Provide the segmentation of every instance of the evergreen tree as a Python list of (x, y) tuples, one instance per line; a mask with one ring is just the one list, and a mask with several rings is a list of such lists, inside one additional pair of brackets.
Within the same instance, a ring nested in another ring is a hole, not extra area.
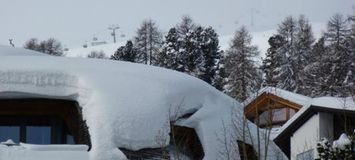
[(224, 53), (222, 49), (220, 53), (220, 58), (216, 65), (216, 72), (215, 77), (212, 82), (212, 86), (213, 86), (217, 89), (221, 91), (223, 91), (223, 87), (224, 87), (226, 82), (225, 80), (226, 76), (225, 69), (225, 62)]
[(271, 37), (270, 37), (268, 41), (268, 42), (270, 46), (267, 51), (265, 59), (263, 59), (263, 62), (261, 68), (265, 75), (263, 84), (266, 86), (280, 87), (281, 82), (282, 83), (283, 79), (280, 78), (281, 72), (281, 68), (283, 67), (286, 57), (283, 46), (287, 43), (281, 35), (275, 35)]
[(257, 91), (260, 87), (261, 81), (261, 74), (258, 70), (253, 59), (253, 58), (259, 54), (256, 46), (251, 45), (251, 40), (252, 38), (248, 32), (245, 27), (241, 27), (235, 34), (233, 39), (232, 39), (230, 48), (227, 51), (225, 59), (224, 58), (225, 64), (225, 71), (227, 78), (226, 86), (224, 88), (226, 93), (232, 97), (236, 98), (237, 100), (244, 101), (248, 97), (250, 93)]
[(137, 34), (135, 38), (135, 45), (139, 52), (138, 61), (139, 63), (143, 63), (151, 65), (156, 63), (155, 61), (162, 43), (162, 35), (154, 21), (149, 19), (144, 21), (143, 22), (138, 30), (137, 29)]
[(290, 56), (291, 67), (293, 72), (293, 78), (295, 82), (295, 88), (293, 88), (293, 91), (299, 93), (304, 94), (309, 93), (309, 89), (306, 84), (307, 74), (304, 69), (307, 66), (311, 63), (312, 51), (312, 46), (315, 40), (313, 34), (311, 25), (305, 17), (301, 15), (298, 21), (297, 31), (295, 37), (295, 42), (294, 46), (295, 50), (293, 55)]
[(201, 64), (203, 60), (203, 53), (201, 49), (202, 35), (202, 33), (204, 29), (200, 26), (193, 30), (189, 31), (186, 35), (182, 40), (181, 47), (179, 51), (179, 55), (177, 57), (178, 66), (178, 70), (197, 77), (198, 75), (197, 65)]
[(138, 52), (136, 48), (134, 47), (133, 42), (129, 40), (130, 41), (127, 41), (125, 46), (122, 46), (119, 48), (117, 50), (111, 57), (110, 59), (115, 60), (127, 61), (132, 62), (137, 62), (137, 58)]
[(303, 70), (305, 74), (304, 85), (304, 89), (302, 93), (302, 94), (307, 95), (313, 97), (320, 95), (321, 95), (322, 91), (327, 89), (325, 88), (329, 87), (324, 84), (327, 71), (330, 68), (326, 68), (325, 64), (326, 64), (327, 59), (326, 57), (328, 52), (328, 48), (325, 44), (325, 39), (326, 38), (322, 37), (312, 46), (311, 56), (309, 58), (309, 63)]
[(219, 42), (217, 33), (216, 33), (212, 27), (207, 27), (209, 28), (205, 28), (199, 35), (196, 35), (201, 38), (201, 40), (199, 44), (197, 44), (199, 49), (201, 49), (202, 55), (202, 61), (200, 61), (200, 64), (197, 64), (198, 70), (198, 77), (208, 83), (211, 84), (216, 76), (217, 67), (217, 63), (219, 60), (221, 56), (221, 52), (219, 48)]
[(179, 53), (180, 47), (178, 34), (176, 28), (171, 28), (166, 36), (161, 50), (158, 56), (157, 61), (157, 65), (163, 67), (175, 70), (177, 70), (178, 66), (177, 61), (177, 56)]
[(37, 39), (33, 38), (31, 39), (25, 43), (24, 48), (33, 50), (41, 52), (47, 54), (57, 56), (62, 56), (64, 55), (63, 50), (61, 43), (57, 40), (53, 38), (48, 38), (50, 39), (42, 41), (39, 43)]
[(29, 40), (25, 42), (24, 47), (24, 48), (37, 51), (39, 50), (39, 44), (38, 39), (34, 38), (33, 38), (29, 39)]

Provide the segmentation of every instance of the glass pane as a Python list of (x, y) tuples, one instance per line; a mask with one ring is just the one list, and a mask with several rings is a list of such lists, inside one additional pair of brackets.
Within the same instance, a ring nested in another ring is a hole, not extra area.
[(272, 110), (273, 120), (274, 122), (281, 121), (285, 121), (286, 119), (286, 108), (282, 108), (280, 109), (274, 109)]
[(296, 111), (292, 109), (290, 109), (290, 119), (296, 112)]
[(74, 139), (75, 138), (71, 135), (67, 134), (66, 137), (66, 144), (75, 144)]
[(51, 130), (50, 126), (27, 126), (26, 129), (26, 143), (39, 144), (50, 144), (51, 142)]
[(15, 142), (15, 143), (19, 143), (20, 137), (20, 127), (18, 126), (0, 126), (0, 142), (3, 142), (8, 140), (9, 139), (13, 139), (11, 140)]

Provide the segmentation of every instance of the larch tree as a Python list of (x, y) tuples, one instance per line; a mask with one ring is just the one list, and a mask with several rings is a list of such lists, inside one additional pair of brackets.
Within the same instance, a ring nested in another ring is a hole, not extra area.
[(313, 34), (311, 25), (307, 19), (306, 19), (302, 14), (298, 20), (298, 22), (297, 31), (295, 37), (295, 43), (293, 55), (290, 56), (290, 60), (291, 66), (293, 73), (293, 78), (295, 82), (295, 87), (293, 91), (298, 93), (305, 94), (309, 89), (305, 82), (307, 78), (307, 72), (303, 69), (311, 63), (312, 51), (312, 46), (315, 40)]
[(195, 29), (199, 26), (195, 24), (193, 20), (190, 16), (189, 16), (186, 15), (181, 18), (181, 22), (176, 25), (176, 27), (175, 27), (180, 37), (183, 38), (188, 33), (191, 31), (195, 30)]
[(155, 61), (158, 54), (161, 46), (162, 44), (162, 34), (159, 30), (156, 24), (153, 20), (150, 19), (148, 20), (143, 21), (139, 29), (137, 30), (135, 38), (135, 46), (138, 50), (139, 51), (138, 62), (143, 63), (150, 65), (155, 64)]
[(233, 97), (240, 101), (244, 101), (248, 97), (250, 93), (257, 91), (260, 87), (261, 81), (261, 74), (254, 62), (253, 58), (255, 58), (259, 53), (256, 46), (252, 45), (251, 44), (252, 37), (248, 32), (245, 27), (242, 27), (238, 30), (237, 30), (232, 40), (229, 48), (226, 52), (226, 55), (224, 60), (225, 66), (225, 71), (227, 78), (226, 84), (224, 88), (226, 93), (232, 97)]
[(328, 86), (326, 90), (322, 91), (321, 95), (338, 96), (346, 96), (349, 90), (346, 88), (346, 84), (350, 81), (347, 77), (349, 77), (349, 74), (353, 68), (353, 64), (350, 46), (349, 43), (348, 35), (350, 35), (350, 30), (348, 25), (348, 21), (340, 14), (336, 14), (329, 20), (327, 26), (327, 30), (324, 35), (326, 42), (328, 43), (329, 51), (327, 55), (323, 61), (323, 67), (328, 68), (324, 82), (326, 86)]

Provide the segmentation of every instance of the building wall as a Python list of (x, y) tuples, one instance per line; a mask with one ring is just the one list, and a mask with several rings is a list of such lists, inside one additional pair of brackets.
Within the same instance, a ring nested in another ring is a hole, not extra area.
[(291, 138), (291, 160), (296, 160), (298, 154), (303, 153), (312, 149), (313, 149), (313, 158), (318, 158), (318, 154), (316, 150), (316, 146), (320, 139), (326, 136), (329, 140), (333, 140), (334, 135), (333, 134), (334, 129), (333, 128), (334, 124), (333, 123), (333, 114), (321, 112), (318, 112), (318, 113), (314, 115), (295, 132)]
[(319, 114), (315, 114), (296, 131), (294, 133), (291, 137), (291, 160), (296, 160), (297, 155), (306, 151), (310, 151), (308, 150), (313, 149), (313, 155), (315, 159), (316, 157), (316, 145), (319, 139), (319, 124), (320, 116)]

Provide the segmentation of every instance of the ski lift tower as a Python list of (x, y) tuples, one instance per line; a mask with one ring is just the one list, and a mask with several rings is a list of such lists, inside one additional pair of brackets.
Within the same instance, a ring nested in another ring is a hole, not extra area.
[(111, 35), (112, 37), (113, 35), (113, 40), (115, 44), (116, 42), (116, 30), (120, 28), (119, 27), (118, 25), (112, 25), (107, 28), (110, 30), (112, 30)]

